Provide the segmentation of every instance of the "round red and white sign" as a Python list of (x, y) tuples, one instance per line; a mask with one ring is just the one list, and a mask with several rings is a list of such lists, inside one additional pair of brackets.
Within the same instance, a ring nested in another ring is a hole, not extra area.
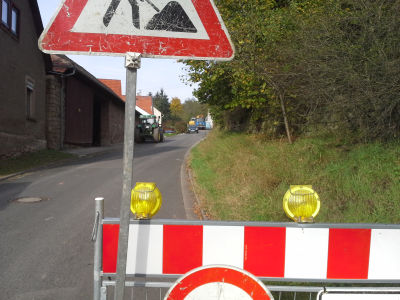
[(273, 300), (273, 296), (260, 280), (248, 272), (238, 268), (230, 266), (218, 265), (211, 265), (194, 269), (183, 276), (170, 288), (163, 300), (226, 300), (231, 299), (250, 300), (254, 299), (261, 300)]

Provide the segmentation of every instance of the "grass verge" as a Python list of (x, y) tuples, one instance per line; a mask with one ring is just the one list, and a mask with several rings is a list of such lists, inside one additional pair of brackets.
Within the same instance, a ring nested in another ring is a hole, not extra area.
[(31, 153), (27, 153), (20, 156), (14, 158), (4, 159), (0, 159), (0, 176), (5, 176), (26, 170), (45, 165), (69, 158), (75, 157), (75, 155), (57, 151), (53, 150), (43, 150)]
[(327, 137), (301, 138), (291, 145), (281, 140), (265, 141), (260, 136), (228, 133), (215, 130), (208, 135), (207, 139), (192, 150), (191, 164), (196, 180), (196, 189), (202, 200), (202, 206), (212, 219), (225, 220), (276, 221), (289, 221), (282, 209), (282, 198), (291, 184), (311, 184), (321, 198), (321, 210), (316, 222), (333, 222), (400, 223), (400, 143), (383, 144), (379, 143), (352, 145), (345, 145)]
[(167, 137), (175, 136), (178, 134), (176, 133), (164, 133), (164, 136)]

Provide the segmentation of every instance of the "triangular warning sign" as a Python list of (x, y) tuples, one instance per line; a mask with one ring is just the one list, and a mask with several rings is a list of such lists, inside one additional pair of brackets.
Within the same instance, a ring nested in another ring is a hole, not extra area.
[(59, 54), (91, 54), (120, 56), (130, 52), (141, 53), (143, 57), (156, 57), (186, 59), (197, 59), (230, 60), (234, 55), (234, 49), (228, 33), (215, 5), (212, 0), (80, 0), (63, 0), (57, 12), (39, 39), (39, 48), (46, 53)]

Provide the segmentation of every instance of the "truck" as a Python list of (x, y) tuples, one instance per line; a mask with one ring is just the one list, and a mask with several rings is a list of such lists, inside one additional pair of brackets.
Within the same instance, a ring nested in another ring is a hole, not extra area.
[(154, 115), (141, 115), (139, 118), (139, 122), (136, 126), (135, 131), (135, 142), (139, 143), (143, 142), (147, 140), (152, 140), (155, 142), (163, 142), (164, 140), (163, 130), (160, 123), (159, 118), (158, 118)]
[(188, 124), (188, 126), (193, 125), (195, 126), (196, 124), (196, 118), (192, 117)]
[(196, 118), (196, 124), (197, 128), (202, 130), (206, 129), (206, 125), (204, 117), (204, 115), (197, 115)]

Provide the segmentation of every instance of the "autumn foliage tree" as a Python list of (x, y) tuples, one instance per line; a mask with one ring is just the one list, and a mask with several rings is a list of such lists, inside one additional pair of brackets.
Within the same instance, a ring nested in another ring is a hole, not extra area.
[(400, 130), (400, 52), (398, 45), (400, 38), (400, 20), (399, 16), (400, 0), (218, 0), (216, 3), (227, 27), (236, 49), (235, 60), (225, 63), (189, 61), (187, 65), (189, 81), (199, 83), (195, 95), (200, 101), (209, 105), (216, 123), (231, 130), (260, 131), (272, 136), (286, 134), (325, 130), (338, 135), (346, 135), (355, 141), (386, 140), (398, 138)]
[(176, 121), (180, 119), (180, 115), (182, 114), (183, 110), (183, 106), (180, 99), (177, 97), (173, 97), (170, 104), (170, 108), (172, 119)]

